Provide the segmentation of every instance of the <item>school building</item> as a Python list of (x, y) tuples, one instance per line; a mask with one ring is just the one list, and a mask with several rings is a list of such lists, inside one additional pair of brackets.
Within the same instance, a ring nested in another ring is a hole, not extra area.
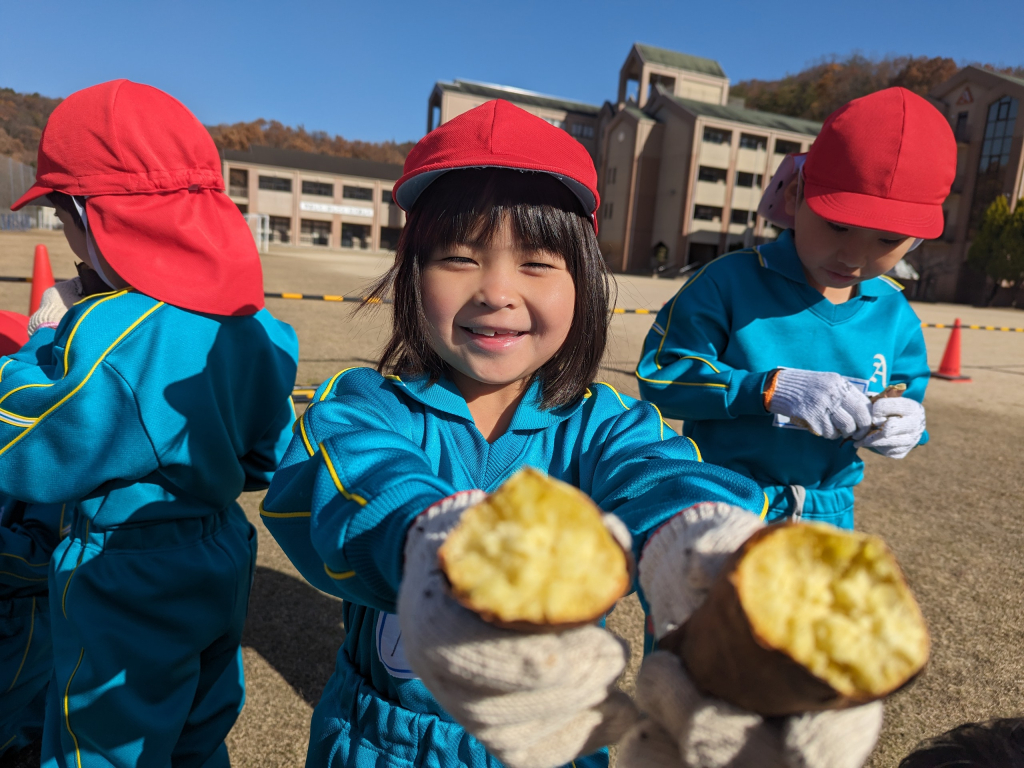
[(1020, 104), (1024, 97), (1024, 80), (968, 65), (929, 94), (932, 100), (947, 115), (957, 142), (957, 171), (951, 192), (944, 205), (945, 229), (940, 239), (924, 243), (917, 258), (925, 298), (943, 301), (977, 302), (986, 298), (986, 279), (965, 264), (972, 234), (980, 225), (985, 209), (999, 195), (1007, 196), (1012, 209), (1024, 195), (1024, 118), (1020, 114)]
[(394, 250), (405, 221), (404, 213), (392, 201), (391, 193), (394, 183), (402, 174), (402, 165), (254, 145), (247, 150), (222, 150), (223, 172), (229, 195), (243, 213), (267, 216), (262, 226), (268, 227), (270, 243), (373, 251)]
[(599, 243), (610, 268), (619, 272), (645, 272), (709, 260), (730, 249), (776, 237), (776, 231), (754, 213), (763, 190), (785, 154), (806, 150), (821, 127), (819, 123), (746, 109), (741, 101), (729, 97), (729, 79), (717, 61), (637, 43), (631, 48), (620, 71), (616, 101), (597, 106), (513, 88), (464, 80), (437, 83), (428, 98), (427, 131), (490, 99), (503, 98), (569, 132), (588, 149), (597, 167), (602, 204), (599, 214)]

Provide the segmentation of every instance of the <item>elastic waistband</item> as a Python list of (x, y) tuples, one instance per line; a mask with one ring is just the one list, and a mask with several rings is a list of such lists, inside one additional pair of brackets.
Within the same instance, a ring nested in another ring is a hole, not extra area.
[(167, 548), (193, 543), (212, 536), (226, 526), (239, 521), (245, 521), (244, 513), (236, 503), (224, 509), (205, 516), (134, 524), (128, 523), (105, 527), (98, 526), (93, 521), (77, 511), (73, 518), (68, 538), (80, 540), (103, 549), (121, 549), (125, 550)]

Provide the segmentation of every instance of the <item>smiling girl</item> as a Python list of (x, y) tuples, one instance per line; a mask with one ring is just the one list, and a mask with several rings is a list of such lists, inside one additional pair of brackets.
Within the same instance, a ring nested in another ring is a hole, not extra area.
[[(685, 420), (684, 433), (700, 442), (705, 458), (749, 476), (763, 486), (770, 501), (768, 520), (803, 517), (853, 528), (854, 487), (863, 479), (863, 462), (856, 453), (862, 446), (897, 460), (928, 439), (922, 404), (929, 372), (920, 322), (901, 292), (904, 287), (885, 275), (922, 239), (939, 237), (944, 225), (942, 205), (955, 175), (956, 144), (944, 116), (922, 98), (903, 88), (890, 88), (848, 103), (829, 117), (806, 157), (789, 158), (773, 179), (758, 211), (788, 229), (774, 242), (725, 255), (698, 272), (662, 310), (647, 337), (637, 370), (642, 396), (656, 403), (666, 416)], [(892, 385), (905, 385), (902, 397), (874, 398)]]
[[(596, 176), (590, 156), (569, 134), (507, 103), (494, 100), (464, 114), (428, 134), (411, 152), (393, 196), (409, 214), (393, 267), (372, 295), (394, 297), (393, 331), (377, 369), (347, 369), (320, 386), (264, 502), (263, 519), (307, 581), (344, 599), (345, 635), (333, 675), (313, 716), (307, 766), (457, 766), (608, 765), (603, 745), (614, 742), (631, 721), (632, 704), (612, 691), (627, 657), (620, 641), (598, 626), (535, 635), (496, 628), (456, 604), (438, 582), (435, 550), (465, 508), (527, 465), (579, 487), (625, 523), (637, 553), (652, 531), (680, 510), (702, 500), (722, 500), (761, 514), (766, 500), (755, 484), (731, 472), (701, 463), (695, 444), (666, 428), (656, 407), (622, 395), (606, 384), (592, 383), (604, 352), (609, 314), (608, 280), (596, 238)], [(607, 522), (625, 540), (621, 523)]]

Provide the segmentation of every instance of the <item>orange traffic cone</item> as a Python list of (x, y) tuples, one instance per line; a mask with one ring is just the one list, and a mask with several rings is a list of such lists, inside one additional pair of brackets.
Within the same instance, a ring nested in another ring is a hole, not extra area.
[(972, 378), (961, 375), (960, 370), (961, 344), (961, 330), (960, 319), (956, 318), (938, 371), (933, 371), (930, 376), (950, 381), (970, 382)]
[(35, 248), (29, 312), (30, 316), (36, 312), (40, 306), (42, 295), (46, 290), (55, 284), (47, 249), (45, 245), (39, 244)]

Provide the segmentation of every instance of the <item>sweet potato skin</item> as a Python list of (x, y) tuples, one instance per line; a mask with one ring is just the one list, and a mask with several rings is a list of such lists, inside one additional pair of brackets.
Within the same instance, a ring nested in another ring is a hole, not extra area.
[(678, 654), (698, 688), (709, 695), (765, 716), (783, 716), (855, 706), (883, 697), (911, 683), (920, 672), (892, 690), (873, 696), (858, 697), (843, 694), (782, 651), (772, 647), (758, 635), (744, 611), (736, 581), (738, 564), (748, 550), (790, 522), (767, 527), (754, 534), (729, 559), (713, 583), (707, 599), (685, 624), (662, 638), (658, 647)]

